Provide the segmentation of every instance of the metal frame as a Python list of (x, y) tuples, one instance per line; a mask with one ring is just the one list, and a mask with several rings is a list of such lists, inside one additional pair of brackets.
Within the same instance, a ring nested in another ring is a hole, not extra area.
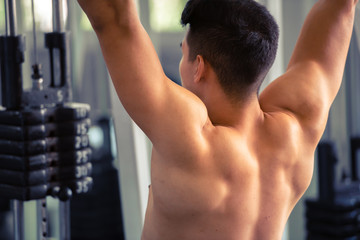
[(5, 5), (5, 22), (6, 32), (6, 36), (16, 36), (17, 34), (17, 27), (16, 8), (16, 4), (15, 0), (4, 0)]

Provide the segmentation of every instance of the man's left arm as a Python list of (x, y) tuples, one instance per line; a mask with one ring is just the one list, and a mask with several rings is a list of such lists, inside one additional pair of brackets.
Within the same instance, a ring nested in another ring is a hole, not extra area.
[(308, 15), (305, 21), (293, 54), (287, 69), (286, 73), (271, 83), (263, 92), (260, 97), (260, 101), (262, 108), (265, 112), (279, 112), (284, 113), (294, 119), (299, 123), (306, 137), (307, 141), (313, 145), (317, 144), (325, 128), (330, 107), (340, 87), (353, 28), (355, 9), (358, 0), (318, 0)]

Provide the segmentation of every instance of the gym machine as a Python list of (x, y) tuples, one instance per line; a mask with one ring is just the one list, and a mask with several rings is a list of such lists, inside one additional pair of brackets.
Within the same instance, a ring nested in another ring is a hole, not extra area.
[[(89, 192), (93, 184), (91, 176), (92, 166), (90, 160), (91, 150), (89, 144), (88, 131), (90, 127), (90, 105), (72, 102), (72, 93), (69, 62), (69, 35), (64, 30), (64, 25), (62, 17), (62, 0), (53, 0), (53, 32), (45, 33), (45, 46), (49, 50), (51, 79), (49, 86), (44, 86), (41, 66), (38, 62), (36, 51), (36, 33), (34, 20), (34, 42), (35, 60), (33, 65), (32, 86), (30, 90), (23, 90), (22, 64), (24, 64), (25, 38), (17, 33), (16, 12), (16, 0), (5, 0), (6, 35), (0, 37), (1, 96), (0, 123), (0, 198), (11, 199), (14, 213), (14, 240), (24, 240), (24, 201), (37, 200), (37, 211), (38, 239), (48, 239), (48, 226), (46, 197), (50, 196), (59, 199), (60, 213), (60, 240), (70, 240), (70, 206), (69, 201), (72, 196)], [(32, 10), (34, 19), (34, 6), (32, 0)]]
[[(348, 179), (340, 183), (336, 183), (335, 178), (336, 165), (338, 161), (334, 143), (329, 141), (325, 141), (319, 144), (318, 149), (319, 199), (308, 199), (306, 202), (306, 225), (308, 233), (307, 240), (355, 240), (360, 239), (360, 181), (357, 175), (353, 172), (352, 179)], [(357, 158), (356, 153), (360, 148), (360, 139), (354, 137), (351, 142), (352, 153), (352, 166), (356, 165)]]
[(323, 140), (319, 145), (317, 150), (318, 162), (318, 190), (319, 194), (317, 199), (306, 199), (306, 218), (307, 240), (355, 240), (360, 239), (360, 168), (359, 164), (360, 156), (360, 147), (358, 97), (359, 86), (358, 83), (359, 71), (358, 66), (360, 57), (359, 54), (358, 36), (354, 34), (348, 57), (345, 86), (347, 99), (346, 104), (347, 115), (346, 128), (346, 137), (342, 141), (348, 142), (349, 162), (340, 162), (344, 166), (348, 166), (346, 171), (340, 172), (341, 178), (337, 177), (339, 164), (339, 157), (344, 158), (342, 155), (346, 154), (339, 155), (336, 149), (335, 141), (329, 140)]

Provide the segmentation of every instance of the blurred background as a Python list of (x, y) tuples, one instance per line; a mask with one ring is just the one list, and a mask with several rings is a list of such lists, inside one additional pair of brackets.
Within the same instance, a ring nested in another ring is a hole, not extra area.
[[(71, 71), (74, 100), (91, 104), (91, 116), (93, 126), (90, 132), (91, 145), (94, 150), (93, 162), (106, 161), (108, 165), (94, 166), (94, 191), (87, 195), (74, 199), (71, 205), (72, 239), (120, 239), (135, 240), (140, 238), (150, 180), (149, 172), (151, 144), (137, 126), (131, 121), (118, 100), (103, 60), (97, 39), (86, 17), (75, 0), (64, 1), (64, 18), (66, 22), (66, 28), (70, 33)], [(322, 140), (334, 143), (338, 160), (334, 178), (334, 182), (342, 182), (350, 178), (353, 170), (351, 163), (351, 139), (360, 135), (360, 57), (359, 53), (360, 39), (360, 16), (358, 16), (354, 32), (344, 76), (344, 82), (330, 114), (327, 128)], [(141, 20), (154, 44), (166, 74), (175, 82), (180, 83), (178, 65), (181, 58), (181, 50), (178, 45), (183, 39), (185, 30), (180, 26), (180, 15), (187, 0), (138, 0), (137, 4)], [(315, 0), (260, 0), (276, 18), (280, 27), (280, 43), (276, 62), (267, 77), (262, 89), (271, 81), (275, 79), (285, 71), (303, 22)], [(16, 0), (17, 8), (18, 32), (26, 35), (26, 49), (25, 62), (23, 66), (24, 88), (31, 87), (31, 67), (34, 55), (31, 4), (31, 0)], [(306, 240), (305, 200), (317, 198), (319, 193), (318, 165), (316, 160), (313, 180), (308, 190), (291, 215), (284, 234), (283, 240)], [(52, 3), (48, 0), (34, 0), (36, 25), (37, 49), (43, 67), (45, 83), (49, 78), (48, 53), (44, 46), (43, 33), (52, 31)], [(1, 200), (0, 213), (0, 239), (11, 239), (12, 225), (11, 205), (5, 200)], [(30, 202), (26, 205), (25, 222), (26, 239), (36, 239), (34, 232), (35, 224), (33, 220), (34, 213), (34, 204)], [(4, 3), (0, 1), (0, 35), (5, 33)], [(54, 226), (51, 231), (55, 240), (59, 230)], [(57, 208), (56, 202), (48, 204), (50, 211)], [(50, 218), (56, 220), (58, 213), (54, 210)], [(111, 178), (104, 178), (104, 172), (111, 173)], [(106, 206), (112, 206), (112, 209), (98, 210)], [(114, 234), (106, 238), (105, 232)], [(103, 199), (112, 199), (111, 204)]]

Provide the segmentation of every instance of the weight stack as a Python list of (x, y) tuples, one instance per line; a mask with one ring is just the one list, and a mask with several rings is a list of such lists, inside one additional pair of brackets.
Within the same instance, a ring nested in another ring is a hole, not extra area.
[(310, 199), (306, 201), (306, 218), (307, 240), (355, 240), (360, 239), (360, 182), (356, 181), (345, 184), (335, 184), (335, 166), (337, 161), (334, 144), (327, 142), (321, 142), (318, 147), (319, 175), (319, 199)]
[(306, 225), (308, 233), (308, 240), (355, 240), (360, 239), (360, 205), (358, 199), (345, 199), (342, 201), (340, 200), (334, 203), (324, 202), (313, 200), (306, 201)]
[(17, 110), (6, 110), (0, 111), (0, 197), (25, 201), (45, 198), (46, 196), (51, 195), (66, 201), (68, 196), (61, 194), (71, 189), (73, 194), (85, 193), (89, 191), (92, 185), (92, 178), (90, 177), (92, 169), (90, 158), (91, 150), (89, 146), (88, 132), (90, 125), (89, 113), (90, 109), (89, 105), (76, 103), (67, 103), (62, 105), (50, 108), (45, 108)]
[[(95, 181), (91, 192), (85, 195), (73, 196), (71, 204), (71, 240), (87, 240), (110, 239), (124, 240), (125, 238), (122, 214), (122, 208), (119, 181), (119, 175), (118, 171), (114, 166), (115, 156), (114, 147), (116, 150), (116, 145), (114, 135), (115, 134), (113, 126), (112, 119), (106, 116), (104, 116), (93, 122), (92, 129), (96, 128), (102, 139), (100, 143), (92, 145), (92, 152), (91, 161), (93, 166), (92, 177)], [(90, 133), (90, 138), (93, 139), (98, 136)]]

